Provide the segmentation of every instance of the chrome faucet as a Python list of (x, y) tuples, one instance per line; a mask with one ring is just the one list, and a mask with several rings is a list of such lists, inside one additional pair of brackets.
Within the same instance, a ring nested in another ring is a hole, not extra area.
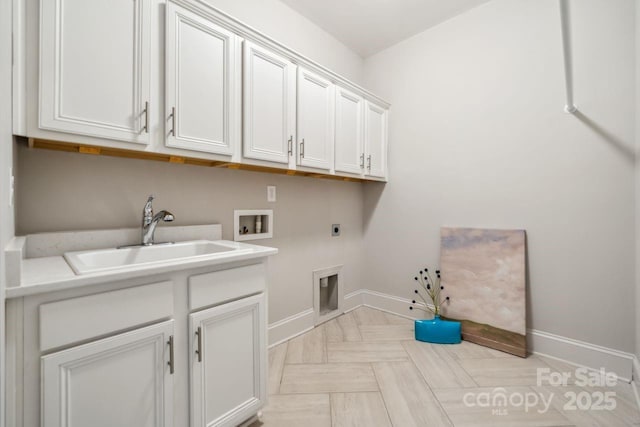
[(165, 210), (163, 210), (154, 215), (153, 211), (152, 202), (154, 198), (153, 195), (150, 195), (143, 209), (142, 230), (142, 245), (149, 246), (154, 244), (154, 233), (158, 223), (161, 220), (167, 222), (172, 222), (174, 218), (173, 214)]

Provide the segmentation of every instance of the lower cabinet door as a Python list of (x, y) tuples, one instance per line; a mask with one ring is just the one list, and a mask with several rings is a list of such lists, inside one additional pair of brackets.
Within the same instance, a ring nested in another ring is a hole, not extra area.
[(266, 330), (265, 293), (256, 295), (198, 312), (190, 315), (191, 339), (191, 417), (192, 427), (236, 426), (252, 416), (263, 406), (266, 400)]
[(42, 427), (173, 427), (172, 360), (173, 320), (157, 324), (41, 357), (42, 373)]

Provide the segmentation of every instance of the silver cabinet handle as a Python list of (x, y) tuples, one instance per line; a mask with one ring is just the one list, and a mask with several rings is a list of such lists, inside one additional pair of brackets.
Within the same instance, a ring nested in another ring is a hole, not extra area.
[(198, 327), (196, 331), (197, 341), (197, 348), (196, 353), (198, 356), (198, 362), (202, 362), (202, 331), (201, 327)]
[(303, 158), (304, 158), (304, 146), (305, 142), (304, 138), (303, 138), (300, 145), (301, 148), (300, 153), (300, 157)]
[(174, 337), (170, 335), (168, 343), (169, 347), (169, 360), (168, 364), (170, 368), (170, 374), (174, 374)]
[(371, 160), (372, 156), (370, 154), (367, 158), (367, 163), (368, 163), (367, 168), (370, 172), (371, 168)]
[(363, 169), (365, 168), (365, 156), (363, 152), (360, 157), (360, 168)]
[(147, 133), (149, 133), (149, 101), (145, 102), (145, 105), (143, 113), (144, 113), (144, 125), (142, 131), (142, 132)]
[(170, 133), (170, 134), (175, 137), (176, 135), (175, 130), (176, 132), (176, 108), (174, 107), (172, 107), (172, 111), (170, 116), (171, 118), (172, 123), (172, 127)]
[(291, 135), (288, 141), (288, 152), (289, 156), (292, 156), (293, 152), (293, 136)]

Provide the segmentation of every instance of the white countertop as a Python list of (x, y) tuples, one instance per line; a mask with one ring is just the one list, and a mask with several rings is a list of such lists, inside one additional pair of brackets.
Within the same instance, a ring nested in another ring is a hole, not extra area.
[(261, 258), (277, 254), (279, 250), (275, 248), (230, 241), (219, 241), (228, 246), (233, 246), (236, 250), (190, 258), (185, 258), (167, 261), (159, 265), (134, 265), (112, 270), (80, 275), (76, 275), (62, 255), (22, 259), (22, 274), (20, 286), (6, 288), (6, 299), (21, 297), (40, 293), (56, 291), (129, 279), (179, 270), (192, 269)]

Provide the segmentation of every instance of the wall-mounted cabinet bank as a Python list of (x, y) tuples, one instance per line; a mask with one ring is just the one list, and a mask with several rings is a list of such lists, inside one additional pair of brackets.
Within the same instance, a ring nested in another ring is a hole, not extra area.
[(389, 104), (373, 94), (199, 0), (91, 0), (14, 0), (17, 12), (15, 16), (14, 133), (25, 137), (82, 145), (243, 165), (383, 181), (387, 179), (387, 120)]

